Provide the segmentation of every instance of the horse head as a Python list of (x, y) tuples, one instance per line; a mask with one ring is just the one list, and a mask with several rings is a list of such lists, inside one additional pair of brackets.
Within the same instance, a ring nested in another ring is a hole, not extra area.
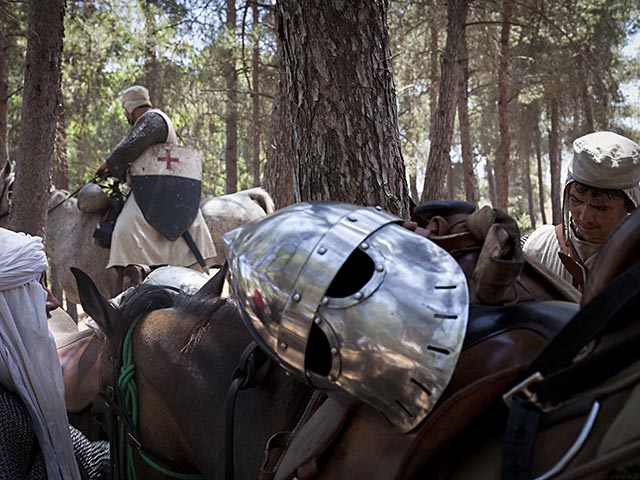
[[(224, 456), (225, 398), (234, 372), (245, 349), (252, 339), (242, 322), (233, 298), (220, 298), (225, 273), (224, 269), (192, 295), (178, 293), (162, 286), (141, 285), (127, 291), (119, 307), (115, 307), (99, 293), (90, 278), (81, 271), (74, 270), (83, 307), (99, 326), (105, 337), (101, 359), (101, 394), (123, 420), (110, 433), (111, 439), (123, 446), (122, 439), (127, 437), (141, 447), (129, 450), (118, 462), (121, 469), (131, 464), (142, 478), (167, 478), (157, 470), (166, 469), (182, 475), (200, 473), (206, 478), (219, 478), (225, 469)], [(241, 394), (238, 406), (239, 414), (235, 420), (235, 443), (237, 450), (243, 452), (243, 461), (235, 465), (239, 478), (257, 478), (264, 444), (273, 433), (291, 427), (304, 406), (306, 387), (274, 368), (264, 385)], [(138, 410), (137, 418), (128, 412)]]

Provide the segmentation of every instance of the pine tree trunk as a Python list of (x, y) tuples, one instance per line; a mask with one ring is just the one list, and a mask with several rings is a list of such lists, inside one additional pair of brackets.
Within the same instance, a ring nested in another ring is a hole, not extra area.
[(531, 169), (530, 164), (531, 158), (531, 140), (530, 133), (532, 129), (532, 117), (530, 111), (522, 112), (523, 120), (519, 123), (518, 148), (518, 155), (522, 168), (522, 172), (527, 199), (527, 204), (528, 212), (532, 229), (536, 229), (536, 218), (534, 206), (531, 176)]
[(227, 0), (226, 5), (227, 18), (226, 23), (226, 27), (229, 37), (230, 44), (226, 53), (225, 73), (226, 89), (226, 109), (225, 118), (226, 136), (225, 159), (225, 179), (226, 177), (225, 190), (226, 194), (237, 192), (237, 168), (238, 150), (237, 127), (238, 120), (237, 107), (237, 88), (238, 78), (234, 53), (232, 48), (235, 41), (236, 17), (235, 0)]
[(9, 160), (8, 147), (8, 94), (7, 73), (6, 69), (7, 65), (6, 55), (7, 49), (6, 38), (5, 34), (6, 24), (5, 14), (6, 8), (6, 0), (0, 1), (0, 175), (4, 170), (5, 166)]
[(283, 99), (277, 101), (279, 130), (291, 130), (290, 134), (279, 136), (274, 164), (269, 167), (270, 177), (286, 176), (281, 182), (271, 177), (272, 194), (277, 197), (290, 195), (280, 185), (288, 185), (289, 165), (293, 165), (293, 201), (332, 200), (364, 205), (379, 205), (385, 210), (403, 217), (408, 216), (409, 197), (403, 161), (400, 151), (396, 101), (392, 78), (392, 69), (388, 41), (385, 0), (357, 0), (350, 2), (335, 0), (282, 0), (277, 3), (278, 31), (282, 59), (281, 82)]
[(473, 158), (468, 106), (468, 87), (469, 75), (468, 52), (466, 36), (466, 30), (463, 30), (463, 36), (459, 58), (459, 75), (458, 98), (458, 118), (459, 122), (461, 150), (463, 166), (464, 188), (466, 201), (477, 204), (479, 200), (478, 192), (473, 163)]
[(31, 0), (29, 8), (25, 78), (21, 116), (22, 120), (16, 156), (16, 178), (14, 187), (12, 210), (9, 225), (10, 229), (44, 237), (46, 232), (46, 222), (55, 135), (59, 97), (59, 86), (61, 79), (61, 67), (64, 27), (65, 0)]
[(251, 162), (254, 187), (261, 185), (260, 166), (261, 125), (260, 120), (260, 99), (259, 95), (260, 87), (260, 80), (259, 63), (260, 51), (259, 18), (259, 13), (257, 1), (251, 3), (253, 20), (252, 25), (253, 42), (252, 57), (252, 72), (251, 115), (252, 119), (251, 132), (252, 157)]
[(541, 133), (537, 121), (534, 130), (534, 142), (536, 155), (537, 165), (538, 190), (539, 198), (539, 206), (541, 213), (541, 218), (542, 224), (547, 224), (545, 205), (545, 201), (543, 168), (541, 140)]
[(561, 208), (561, 199), (562, 191), (560, 186), (561, 182), (560, 175), (561, 175), (559, 135), (559, 95), (555, 86), (549, 96), (550, 108), (551, 130), (549, 134), (549, 156), (551, 180), (552, 221), (554, 225), (561, 223), (562, 219)]
[(67, 156), (67, 148), (66, 127), (64, 105), (61, 87), (59, 91), (60, 104), (59, 105), (58, 120), (56, 124), (56, 133), (54, 151), (53, 184), (57, 189), (69, 190), (69, 180)]
[(455, 102), (457, 82), (457, 57), (467, 16), (468, 0), (450, 0), (447, 6), (447, 38), (441, 71), (437, 110), (433, 129), (431, 133), (431, 146), (425, 174), (425, 180), (421, 200), (425, 201), (442, 199), (444, 187), (450, 161), (449, 151), (453, 134), (455, 115)]
[[(438, 98), (439, 74), (440, 67), (438, 41), (438, 30), (436, 22), (430, 22), (429, 28), (430, 38), (429, 49), (430, 47), (429, 58), (429, 78), (430, 82), (429, 95), (429, 111), (430, 115), (429, 122), (429, 127), (430, 137), (432, 136), (435, 126)], [(433, 0), (430, 10), (432, 12), (433, 18), (437, 18), (437, 10), (435, 0)]]
[(508, 212), (509, 172), (509, 163), (510, 141), (508, 110), (508, 93), (509, 83), (508, 79), (509, 61), (509, 51), (510, 23), (512, 11), (512, 0), (503, 0), (503, 7), (502, 28), (500, 42), (501, 47), (499, 64), (498, 69), (498, 110), (500, 137), (500, 143), (496, 158), (494, 169), (496, 188), (496, 203), (495, 207), (505, 212)]

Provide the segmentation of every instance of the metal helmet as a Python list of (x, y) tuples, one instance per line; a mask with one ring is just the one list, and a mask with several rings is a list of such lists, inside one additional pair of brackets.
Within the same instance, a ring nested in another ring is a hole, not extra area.
[(100, 186), (92, 182), (84, 185), (78, 193), (77, 204), (78, 209), (86, 213), (101, 213), (106, 211), (110, 205), (110, 201), (109, 197)]
[(292, 205), (230, 232), (222, 237), (230, 269), (232, 288), (246, 324), (260, 345), (287, 370), (301, 377), (314, 387), (358, 410), (384, 429), (405, 433), (416, 427), (434, 406), (450, 379), (460, 354), (468, 317), (468, 290), (465, 276), (456, 261), (444, 250), (425, 238), (401, 227), (401, 220), (376, 208), (331, 202), (314, 202)]

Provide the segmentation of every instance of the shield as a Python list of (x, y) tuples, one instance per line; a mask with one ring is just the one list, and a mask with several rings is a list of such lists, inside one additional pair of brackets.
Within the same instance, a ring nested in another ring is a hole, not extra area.
[(198, 212), (202, 186), (202, 153), (194, 149), (170, 144), (157, 144), (148, 148), (130, 167), (131, 186), (135, 199), (147, 222), (173, 242), (182, 235), (194, 221)]

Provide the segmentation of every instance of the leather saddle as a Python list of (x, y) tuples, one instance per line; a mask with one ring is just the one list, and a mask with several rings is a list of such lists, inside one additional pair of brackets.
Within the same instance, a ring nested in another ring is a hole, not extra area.
[(380, 431), (354, 412), (329, 398), (310, 416), (306, 418), (290, 435), (290, 439), (276, 467), (272, 470), (263, 472), (262, 479), (320, 478), (325, 479), (354, 478), (354, 471), (362, 478), (378, 479), (407, 478), (414, 474), (478, 418), (491, 408), (505, 408), (500, 401), (502, 394), (512, 386), (531, 360), (577, 311), (579, 305), (561, 301), (550, 301), (497, 307), (493, 306), (473, 307), (470, 312), (468, 331), (458, 365), (450, 383), (432, 412), (419, 427), (404, 436)]
[(61, 309), (55, 309), (48, 323), (49, 329), (54, 338), (62, 370), (65, 389), (65, 402), (68, 413), (78, 413), (87, 409), (98, 393), (99, 383), (99, 361), (100, 343), (93, 329), (87, 329), (80, 331), (72, 318)]

